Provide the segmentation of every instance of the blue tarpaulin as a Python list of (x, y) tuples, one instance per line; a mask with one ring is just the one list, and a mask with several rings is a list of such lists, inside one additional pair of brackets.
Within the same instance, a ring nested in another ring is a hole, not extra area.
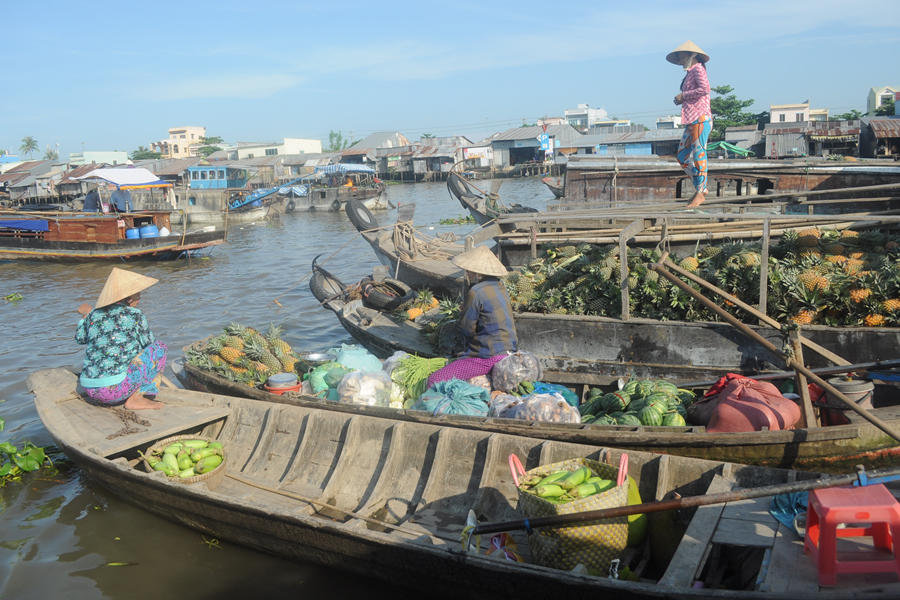
[(29, 219), (25, 220), (0, 220), (0, 228), (4, 228), (11, 229), (29, 231), (49, 231), (49, 225), (47, 220), (36, 220)]

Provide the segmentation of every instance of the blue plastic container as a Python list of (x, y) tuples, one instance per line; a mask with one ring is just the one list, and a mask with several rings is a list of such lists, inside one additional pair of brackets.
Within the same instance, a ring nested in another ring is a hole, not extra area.
[(157, 225), (145, 225), (140, 227), (139, 232), (141, 238), (154, 238), (159, 237), (159, 231)]
[(125, 231), (126, 239), (137, 239), (141, 237), (139, 228), (130, 228)]

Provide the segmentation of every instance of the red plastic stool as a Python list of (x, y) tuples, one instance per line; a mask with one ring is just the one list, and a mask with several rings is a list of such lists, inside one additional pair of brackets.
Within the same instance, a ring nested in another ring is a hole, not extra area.
[[(844, 487), (815, 490), (809, 494), (805, 542), (805, 549), (810, 552), (816, 561), (819, 586), (835, 586), (837, 573), (855, 573), (896, 572), (900, 578), (900, 554), (893, 547), (892, 538), (900, 538), (900, 505), (883, 484), (862, 487)], [(852, 561), (837, 561), (837, 538), (872, 536), (875, 548), (887, 550), (888, 554), (876, 551), (854, 552)], [(851, 524), (871, 524), (867, 527), (852, 527)], [(847, 524), (846, 528), (838, 529), (840, 523)]]

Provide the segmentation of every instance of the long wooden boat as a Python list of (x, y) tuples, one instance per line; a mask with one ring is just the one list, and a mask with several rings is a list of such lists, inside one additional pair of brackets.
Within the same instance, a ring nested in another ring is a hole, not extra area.
[[(297, 561), (316, 564), (438, 597), (457, 598), (468, 595), (502, 598), (537, 597), (581, 592), (620, 598), (756, 598), (789, 599), (897, 596), (898, 584), (879, 584), (869, 577), (858, 587), (841, 577), (838, 589), (818, 591), (811, 557), (802, 555), (802, 539), (767, 515), (768, 499), (698, 509), (649, 515), (648, 540), (642, 548), (626, 549), (620, 559), (643, 579), (637, 582), (559, 571), (546, 567), (485, 557), (490, 539), (478, 539), (482, 554), (464, 550), (458, 540), (472, 510), (480, 523), (518, 520), (516, 487), (509, 473), (508, 456), (519, 456), (527, 469), (579, 457), (618, 465), (622, 450), (387, 419), (166, 388), (157, 397), (167, 405), (161, 411), (144, 411), (137, 415), (146, 420), (125, 430), (118, 411), (88, 405), (77, 392), (77, 375), (60, 368), (35, 372), (27, 379), (39, 416), (60, 449), (97, 485), (151, 513), (215, 537)], [(645, 501), (700, 495), (717, 491), (816, 479), (817, 474), (628, 451), (629, 471)], [(226, 452), (224, 479), (211, 489), (205, 480), (188, 485), (170, 479), (160, 472), (144, 473), (138, 452), (167, 437), (179, 434), (204, 436), (222, 442)], [(757, 548), (754, 560), (740, 562), (751, 574), (748, 590), (705, 589), (694, 582), (698, 573), (719, 569), (705, 569), (707, 550), (715, 542)], [(531, 560), (526, 536), (522, 533), (512, 533), (526, 562)], [(762, 557), (793, 553), (795, 559), (762, 561)], [(742, 518), (745, 532), (737, 541), (733, 529)], [(755, 579), (766, 592), (753, 591)]]
[(543, 177), (542, 181), (549, 189), (553, 193), (556, 198), (562, 198), (565, 193), (565, 185), (561, 177), (555, 178), (555, 181), (553, 177)]
[(226, 239), (226, 230), (211, 227), (184, 233), (174, 232), (167, 236), (128, 239), (126, 232), (130, 229), (137, 230), (144, 226), (155, 225), (158, 230), (172, 229), (169, 211), (128, 212), (116, 214), (64, 212), (31, 214), (14, 211), (0, 211), (0, 260), (32, 260), (54, 262), (80, 262), (88, 260), (103, 260), (176, 259), (183, 255), (224, 243)]

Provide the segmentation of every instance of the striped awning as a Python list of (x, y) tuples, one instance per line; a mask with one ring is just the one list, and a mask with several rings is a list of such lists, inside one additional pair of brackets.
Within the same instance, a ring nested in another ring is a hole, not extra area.
[(857, 135), (809, 135), (810, 139), (816, 141), (857, 141), (859, 136)]
[(350, 172), (375, 174), (375, 170), (367, 166), (355, 164), (336, 164), (330, 165), (316, 167), (316, 173), (331, 174), (339, 173), (344, 174)]

